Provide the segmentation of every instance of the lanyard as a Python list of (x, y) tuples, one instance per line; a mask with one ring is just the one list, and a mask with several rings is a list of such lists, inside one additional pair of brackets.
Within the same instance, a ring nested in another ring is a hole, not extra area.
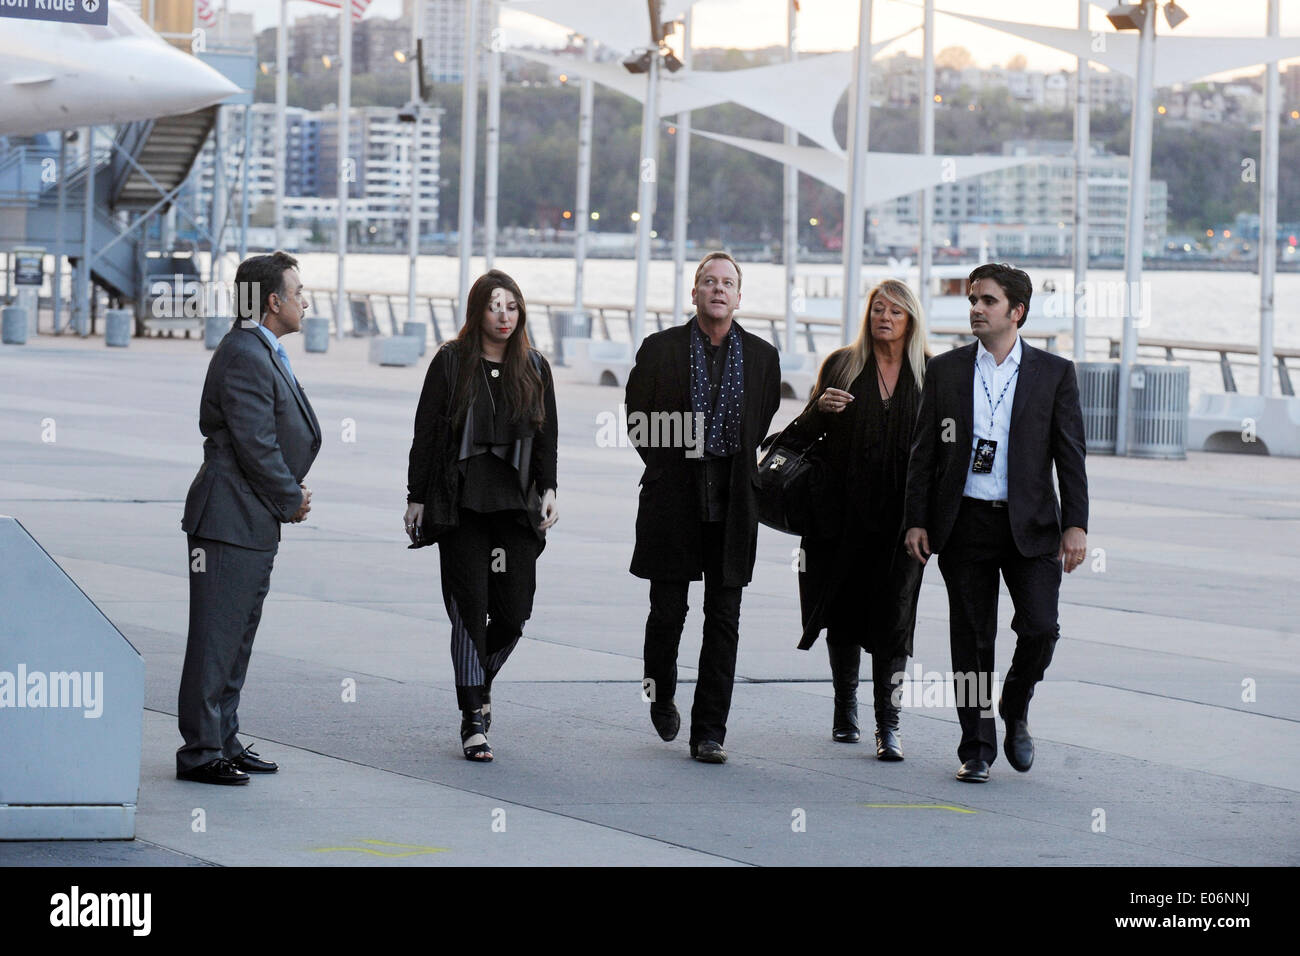
[(1020, 366), (1018, 364), (1004, 386), (996, 404), (992, 399), (987, 385), (977, 360), (976, 365), (976, 371), (985, 392), (990, 409), (990, 431), (993, 431), (996, 413), (1002, 402), (1010, 385), (1014, 382), (1018, 374)]

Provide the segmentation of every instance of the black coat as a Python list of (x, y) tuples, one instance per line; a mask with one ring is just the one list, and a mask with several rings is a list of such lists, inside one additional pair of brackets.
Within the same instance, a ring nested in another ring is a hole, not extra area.
[[(849, 353), (845, 349), (826, 358), (812, 401), (795, 423), (796, 435), (808, 441), (824, 436), (816, 454), (818, 466), (811, 483), (813, 503), (812, 528), (800, 541), (804, 560), (798, 577), (803, 628), (799, 649), (810, 649), (825, 626), (836, 625), (853, 631), (864, 650), (890, 656), (911, 653), (922, 567), (903, 553), (903, 498), (912, 420), (898, 421), (892, 424), (893, 447), (888, 447), (889, 435), (871, 431), (869, 409), (880, 404), (874, 359), (848, 388), (856, 400), (836, 415), (818, 411), (814, 400), (837, 376)], [(915, 414), (919, 398), (907, 359), (895, 392), (895, 415)], [(881, 459), (878, 475), (869, 465), (869, 457)], [(874, 424), (884, 423), (882, 411)], [(911, 387), (911, 395), (900, 390)]]
[[(424, 523), (428, 529), (451, 527), (458, 523), (462, 474), (457, 462), (466, 424), (453, 422), (452, 400), (459, 361), (456, 340), (442, 345), (429, 364), (415, 415), (413, 440), (408, 461), (408, 502), (425, 504)], [(556, 403), (551, 368), (539, 351), (532, 350), (530, 356), (543, 380), (545, 420), (541, 428), (526, 438), (515, 442), (514, 463), (531, 487), (524, 493), (531, 525), (541, 545), (545, 544), (545, 532), (541, 531), (540, 495), (556, 487), (557, 441)]]
[[(696, 471), (701, 462), (687, 457), (687, 449), (678, 443), (673, 447), (636, 447), (644, 463), (636, 526), (636, 541), (630, 569), (635, 576), (653, 580), (699, 580), (704, 572)], [(727, 514), (724, 524), (723, 586), (746, 586), (752, 577), (757, 541), (757, 515), (753, 485), (757, 475), (757, 450), (780, 403), (780, 366), (775, 347), (740, 328), (744, 360), (744, 399), (739, 450), (732, 461)], [(690, 394), (690, 332), (692, 321), (651, 335), (643, 341), (627, 381), (625, 402), (629, 419), (629, 433), (634, 435), (635, 415), (669, 412), (685, 417), (692, 413)]]
[[(1058, 552), (1063, 527), (1087, 528), (1089, 506), (1085, 465), (1085, 437), (1074, 363), (1065, 358), (1022, 343), (1022, 358), (1012, 406), (1008, 442), (1008, 514), (1013, 538), (1019, 552), (1026, 557)], [(925, 528), (931, 552), (940, 553), (949, 538), (961, 503), (973, 447), (973, 394), (977, 345), (973, 343), (934, 357), (928, 365), (908, 471), (905, 516), (905, 526)], [(1052, 480), (1054, 464), (1061, 495), (1059, 504)]]

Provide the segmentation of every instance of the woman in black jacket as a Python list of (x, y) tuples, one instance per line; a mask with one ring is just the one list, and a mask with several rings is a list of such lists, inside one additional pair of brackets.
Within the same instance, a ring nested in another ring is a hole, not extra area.
[(524, 298), (513, 278), (494, 269), (478, 279), (468, 293), (465, 324), (456, 339), (443, 345), (431, 361), (418, 405), (408, 471), (408, 505), (403, 522), (414, 547), (438, 542), (443, 597), (452, 625), (451, 645), (458, 705), (462, 713), (461, 742), (465, 759), (484, 762), (494, 759), (486, 735), (491, 725), (491, 684), (516, 645), (531, 611), (535, 587), (535, 561), (545, 544), (545, 531), (557, 521), (556, 498), (557, 427), (554, 388), (548, 363), (528, 342)]
[(861, 650), (871, 653), (878, 759), (903, 760), (898, 731), (900, 710), (892, 695), (899, 688), (911, 649), (922, 566), (904, 555), (902, 519), (907, 465), (927, 356), (925, 322), (917, 297), (905, 283), (889, 278), (871, 290), (858, 340), (826, 357), (809, 405), (796, 422), (797, 432), (808, 441), (824, 437), (819, 454), (822, 463), (813, 480), (813, 527), (801, 542), (805, 562), (798, 579), (804, 632), (800, 648), (809, 649), (825, 626), (834, 688), (833, 740), (858, 742), (857, 691)]

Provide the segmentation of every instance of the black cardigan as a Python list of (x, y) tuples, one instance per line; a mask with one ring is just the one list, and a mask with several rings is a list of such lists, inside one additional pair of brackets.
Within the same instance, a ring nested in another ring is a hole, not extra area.
[[(430, 362), (415, 415), (414, 434), (408, 462), (408, 502), (426, 504), (425, 524), (456, 524), (455, 508), (459, 497), (457, 460), (461, 429), (452, 422), (451, 400), (458, 366), (457, 343), (453, 341), (443, 345)], [(557, 417), (553, 378), (549, 365), (539, 352), (532, 350), (531, 355), (543, 379), (545, 422), (531, 435), (530, 483), (539, 495), (557, 488)]]

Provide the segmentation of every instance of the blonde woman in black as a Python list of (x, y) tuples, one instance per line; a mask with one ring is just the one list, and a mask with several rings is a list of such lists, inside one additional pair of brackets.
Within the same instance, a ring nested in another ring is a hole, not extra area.
[(810, 648), (825, 627), (834, 691), (833, 740), (858, 742), (857, 697), (861, 650), (871, 653), (877, 757), (882, 760), (903, 760), (899, 731), (899, 708), (893, 697), (911, 652), (921, 566), (903, 553), (903, 507), (908, 459), (927, 358), (925, 319), (917, 298), (905, 283), (889, 278), (871, 290), (857, 341), (830, 354), (822, 365), (812, 399), (797, 423), (798, 431), (810, 441), (822, 435), (822, 466), (814, 483), (814, 528), (801, 540), (805, 561), (799, 584), (804, 631), (800, 649)]
[(403, 523), (414, 548), (435, 542), (439, 545), (442, 592), (451, 624), (451, 646), (458, 706), (462, 713), (461, 742), (465, 759), (486, 763), (494, 758), (487, 736), (492, 721), (491, 686), (519, 640), (531, 612), (535, 586), (535, 562), (545, 543), (545, 532), (557, 521), (556, 496), (557, 425), (554, 389), (549, 364), (529, 343), (524, 298), (514, 279), (494, 269), (476, 280), (467, 297), (466, 321), (457, 338), (443, 346), (431, 361), (418, 405), (408, 471), (408, 504)]

